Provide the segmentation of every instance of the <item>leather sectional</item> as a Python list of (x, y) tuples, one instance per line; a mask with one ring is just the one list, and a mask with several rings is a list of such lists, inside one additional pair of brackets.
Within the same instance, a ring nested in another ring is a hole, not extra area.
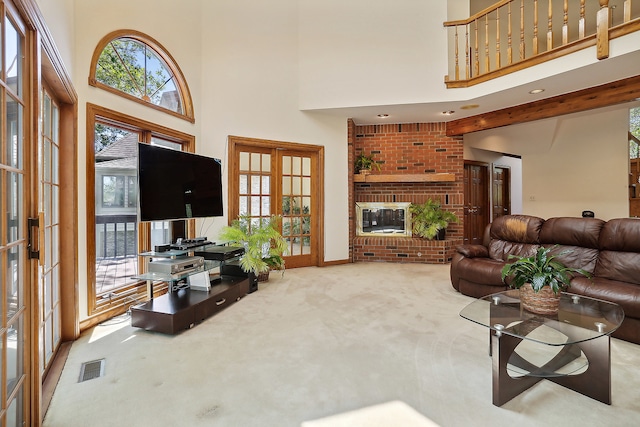
[(532, 255), (538, 247), (558, 245), (558, 251), (570, 250), (572, 252), (557, 258), (569, 267), (584, 269), (593, 275), (591, 279), (578, 275), (573, 278), (568, 292), (583, 295), (617, 303), (624, 309), (625, 317), (622, 326), (613, 333), (614, 337), (640, 344), (640, 219), (623, 218), (606, 221), (594, 218), (557, 217), (545, 220), (534, 216), (522, 215), (508, 215), (497, 218), (486, 229), (482, 245), (464, 245), (457, 247), (450, 266), (450, 274), (453, 287), (463, 294), (477, 298), (507, 289), (501, 278), (501, 270), (510, 255), (527, 256)]

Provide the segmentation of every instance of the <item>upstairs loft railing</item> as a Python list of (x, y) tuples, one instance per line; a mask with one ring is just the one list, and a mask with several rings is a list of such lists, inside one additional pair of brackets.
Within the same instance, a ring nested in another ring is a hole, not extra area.
[(590, 1), (580, 0), (503, 0), (463, 20), (445, 22), (444, 26), (449, 29), (449, 75), (445, 76), (445, 82), (448, 88), (467, 87), (596, 45), (598, 60), (609, 57), (609, 40), (640, 30), (640, 0), (623, 0), (621, 9), (608, 0)]

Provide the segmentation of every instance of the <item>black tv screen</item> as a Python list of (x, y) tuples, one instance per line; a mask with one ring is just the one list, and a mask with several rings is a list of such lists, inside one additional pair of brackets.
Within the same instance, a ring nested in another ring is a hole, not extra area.
[(223, 212), (222, 179), (221, 160), (143, 143), (138, 143), (138, 166), (139, 206), (138, 213), (140, 221), (155, 221), (222, 216)]

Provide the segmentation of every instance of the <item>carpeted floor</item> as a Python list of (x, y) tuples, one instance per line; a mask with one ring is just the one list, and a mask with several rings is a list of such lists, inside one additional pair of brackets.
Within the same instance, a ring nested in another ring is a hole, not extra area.
[[(44, 427), (156, 426), (299, 427), (302, 422), (390, 401), (402, 401), (441, 426), (636, 426), (640, 417), (640, 346), (612, 339), (612, 406), (606, 405), (545, 380), (499, 408), (491, 404), (491, 359), (488, 355), (488, 329), (458, 317), (459, 311), (473, 300), (456, 292), (449, 282), (449, 266), (413, 264), (361, 263), (332, 267), (288, 269), (284, 277), (272, 272), (270, 281), (260, 285), (260, 290), (190, 330), (173, 337), (132, 328), (124, 315), (86, 332), (73, 345), (44, 422)], [(81, 363), (105, 358), (105, 376), (78, 383)]]

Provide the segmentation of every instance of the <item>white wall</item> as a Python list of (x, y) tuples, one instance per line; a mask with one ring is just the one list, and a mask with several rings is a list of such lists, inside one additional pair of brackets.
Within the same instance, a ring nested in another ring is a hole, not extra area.
[(38, 6), (45, 21), (62, 59), (69, 77), (73, 79), (74, 48), (75, 38), (75, 12), (74, 10), (75, 0), (36, 0)]
[[(521, 200), (522, 207), (520, 212), (545, 218), (557, 216), (580, 216), (583, 210), (593, 210), (596, 216), (605, 220), (629, 215), (628, 200), (628, 134), (629, 106), (620, 106), (570, 115), (525, 124), (509, 126), (465, 135), (465, 158), (492, 161), (485, 153), (484, 158), (477, 155), (485, 151), (522, 155), (522, 181), (520, 190), (516, 181), (512, 181), (512, 200)], [(512, 205), (512, 213), (518, 213), (517, 209)]]
[(300, 105), (302, 109), (411, 103), (452, 97), (452, 93), (447, 93), (443, 83), (447, 68), (447, 32), (442, 24), (447, 18), (447, 1), (403, 0), (322, 0), (300, 0), (299, 28), (300, 74)]

